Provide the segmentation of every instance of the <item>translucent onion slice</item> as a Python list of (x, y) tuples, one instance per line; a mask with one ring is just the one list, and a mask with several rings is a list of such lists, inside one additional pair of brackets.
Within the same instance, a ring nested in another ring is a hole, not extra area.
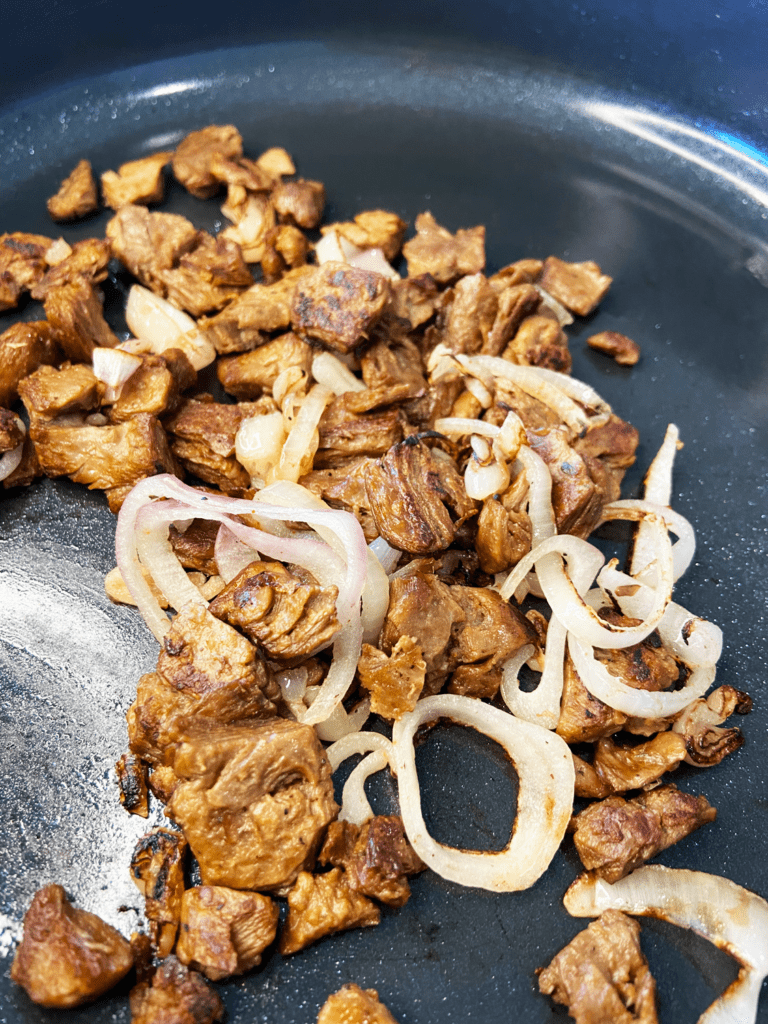
[(214, 557), (219, 574), (226, 583), (230, 582), (247, 566), (260, 558), (259, 552), (235, 536), (226, 527), (218, 529), (214, 549)]
[(277, 412), (245, 418), (241, 423), (235, 438), (235, 452), (237, 460), (248, 472), (254, 485), (259, 486), (272, 482), (272, 474), (279, 461), (281, 452), (287, 438), (282, 413)]
[(161, 503), (172, 507), (160, 510), (154, 503), (145, 505), (139, 512), (136, 523), (136, 548), (139, 559), (150, 573), (153, 580), (170, 606), (178, 612), (186, 607), (195, 605), (207, 608), (208, 602), (203, 598), (198, 589), (190, 580), (172, 548), (169, 538), (169, 525), (181, 510), (177, 503)]
[[(663, 441), (646, 474), (644, 485), (644, 499), (665, 506), (670, 506), (672, 497), (672, 483), (674, 462), (679, 442), (679, 432), (676, 425), (670, 424), (667, 428)], [(630, 564), (630, 572), (634, 575), (639, 575), (653, 562), (653, 551), (645, 526), (641, 522), (636, 531), (633, 543)]]
[[(613, 502), (603, 508), (602, 521), (610, 521), (618, 512), (623, 519), (622, 513), (654, 514), (663, 520), (667, 529), (677, 536), (678, 540), (672, 547), (673, 569), (673, 579), (675, 583), (688, 569), (695, 553), (695, 534), (692, 526), (687, 519), (667, 506), (646, 500), (634, 499), (624, 499)], [(654, 569), (648, 578), (642, 573), (633, 575), (652, 586), (656, 586), (656, 550), (653, 546), (653, 531), (646, 527), (643, 535), (647, 558), (643, 570)], [(639, 528), (644, 526), (645, 520), (641, 519)]]
[(142, 360), (137, 356), (119, 348), (109, 348), (97, 347), (93, 349), (92, 362), (94, 375), (107, 386), (105, 397), (105, 402), (113, 402), (117, 400), (123, 385), (139, 368), (142, 364)]
[(348, 735), (337, 741), (325, 750), (330, 763), (332, 772), (336, 771), (340, 764), (350, 756), (376, 750), (384, 752), (394, 772), (395, 762), (395, 752), (392, 742), (382, 734), (374, 732), (358, 732)]
[(336, 636), (333, 646), (333, 659), (329, 670), (312, 705), (299, 719), (304, 724), (317, 725), (326, 720), (345, 697), (354, 679), (361, 651), (363, 632), (362, 624), (359, 618), (347, 622)]
[(597, 917), (608, 909), (616, 909), (632, 915), (652, 916), (694, 931), (734, 957), (741, 966), (738, 978), (699, 1018), (699, 1024), (747, 1024), (756, 1020), (762, 982), (768, 974), (768, 902), (725, 878), (702, 872), (652, 865), (639, 868), (613, 885), (584, 874), (565, 892), (564, 905), (570, 914), (577, 917)]
[(152, 353), (159, 354), (169, 348), (180, 348), (186, 354), (193, 366), (198, 371), (211, 364), (216, 359), (216, 350), (206, 335), (189, 315), (178, 309), (169, 302), (140, 285), (133, 285), (129, 293), (125, 313), (127, 325), (137, 339), (149, 343)]
[(465, 436), (476, 435), (494, 438), (499, 434), (500, 428), (494, 424), (479, 419), (456, 417), (444, 417), (436, 420), (434, 424), (434, 431), (449, 436)]
[[(22, 458), (24, 441), (22, 441), (17, 447), (9, 451), (4, 452), (0, 457), (0, 481), (5, 479), (19, 467)], [(18, 416), (14, 416), (14, 420), (21, 431), (26, 437), (26, 426)]]
[(367, 390), (364, 382), (355, 376), (352, 372), (340, 359), (328, 352), (322, 352), (314, 357), (312, 361), (311, 372), (316, 381), (330, 389), (336, 396), (352, 391), (357, 392)]
[(402, 552), (388, 544), (382, 537), (378, 537), (369, 544), (369, 550), (376, 556), (384, 571), (388, 575), (395, 570), (402, 554)]
[[(475, 699), (454, 695), (442, 694), (420, 700), (413, 712), (405, 713), (394, 725), (393, 738), (400, 807), (406, 833), (412, 846), (426, 864), (442, 877), (466, 886), (496, 891), (517, 891), (530, 887), (547, 868), (562, 841), (572, 812), (574, 781), (573, 759), (566, 743), (555, 734)], [(476, 729), (502, 745), (512, 760), (519, 778), (516, 822), (508, 846), (501, 852), (464, 851), (440, 844), (429, 835), (421, 811), (421, 802), (413, 741), (416, 730), (422, 723), (446, 717)]]
[(334, 396), (333, 390), (317, 383), (309, 392), (302, 403), (289, 434), (283, 446), (277, 466), (274, 472), (275, 479), (297, 482), (300, 476), (309, 471), (318, 445), (317, 427), (324, 410)]
[(361, 763), (354, 768), (344, 786), (342, 793), (342, 805), (338, 818), (358, 825), (362, 825), (373, 816), (373, 811), (365, 793), (365, 782), (370, 775), (384, 768), (388, 764), (386, 754), (382, 751), (376, 750), (366, 756)]
[(553, 312), (560, 326), (567, 326), (573, 323), (574, 319), (570, 312), (547, 291), (539, 285), (533, 285), (536, 289), (541, 297), (541, 304)]

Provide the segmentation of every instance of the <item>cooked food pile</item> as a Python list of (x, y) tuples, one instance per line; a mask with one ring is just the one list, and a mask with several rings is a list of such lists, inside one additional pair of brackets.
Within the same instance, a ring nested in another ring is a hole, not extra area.
[[(379, 924), (382, 904), (401, 907), (410, 896), (409, 878), (427, 867), (459, 883), (509, 893), (535, 884), (569, 832), (587, 873), (565, 900), (571, 913), (600, 916), (540, 973), (539, 985), (579, 1021), (656, 1020), (655, 989), (631, 914), (667, 913), (670, 900), (633, 879), (668, 880), (641, 865), (717, 816), (704, 796), (679, 790), (667, 775), (680, 765), (715, 766), (744, 742), (727, 718), (750, 711), (750, 698), (727, 684), (713, 690), (721, 631), (672, 601), (673, 587), (694, 556), (694, 530), (670, 508), (677, 429), (671, 426), (646, 478), (644, 498), (620, 500), (621, 479), (634, 460), (639, 436), (591, 387), (572, 378), (566, 326), (596, 309), (612, 282), (594, 262), (524, 259), (487, 274), (483, 226), (448, 231), (427, 211), (416, 217), (414, 236), (396, 213), (368, 209), (350, 221), (322, 224), (324, 185), (300, 178), (282, 148), (248, 158), (234, 126), (209, 126), (184, 138), (174, 151), (156, 153), (102, 174), (100, 195), (113, 212), (104, 237), (76, 242), (19, 233), (0, 236), (0, 308), (12, 309), (26, 293), (43, 303), (45, 320), (13, 324), (0, 337), (0, 476), (6, 489), (61, 475), (104, 492), (116, 519), (116, 568), (105, 581), (111, 599), (136, 605), (161, 646), (156, 668), (142, 677), (127, 717), (128, 750), (116, 765), (120, 799), (126, 811), (148, 817), (151, 799), (164, 805), (168, 823), (141, 837), (129, 868), (144, 901), (148, 932), (126, 940), (50, 885), (33, 899), (11, 976), (44, 1006), (76, 1006), (95, 998), (136, 967), (130, 1000), (133, 1023), (223, 1020), (223, 1003), (209, 983), (254, 969), (273, 942), (288, 956), (337, 931)], [(434, 841), (423, 822), (414, 747), (441, 718), (473, 727), (505, 747), (520, 779), (515, 828), (502, 852), (464, 851)], [(214, 237), (178, 215), (149, 209), (163, 200), (167, 163), (178, 182), (202, 201), (221, 195), (228, 226)], [(766, 903), (715, 876), (702, 876), (695, 913), (674, 910), (670, 919), (693, 929), (717, 917), (718, 900), (745, 901), (764, 927)], [(89, 162), (82, 160), (47, 204), (55, 221), (81, 218), (98, 208), (99, 191)], [(350, 984), (327, 1000), (317, 1024), (395, 1020), (373, 992)], [(100, 286), (115, 259), (134, 277), (124, 312), (131, 336), (123, 341), (105, 319)], [(634, 539), (625, 572), (587, 540), (603, 523), (633, 523)], [(374, 815), (363, 788), (367, 776), (388, 766), (397, 781), (401, 816)], [(766, 964), (731, 936), (703, 928), (745, 964), (743, 1005), (756, 1002)], [(639, 346), (616, 332), (600, 332), (587, 342), (627, 366), (638, 362)], [(332, 775), (350, 757), (363, 754), (345, 785), (338, 807)]]

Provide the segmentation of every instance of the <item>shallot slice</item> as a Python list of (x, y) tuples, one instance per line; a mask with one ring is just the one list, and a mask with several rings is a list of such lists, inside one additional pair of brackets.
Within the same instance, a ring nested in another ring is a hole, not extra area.
[(584, 874), (566, 892), (564, 904), (570, 915), (578, 917), (597, 917), (608, 909), (616, 909), (632, 915), (657, 917), (697, 933), (734, 957), (741, 966), (737, 980), (700, 1016), (698, 1024), (747, 1024), (756, 1020), (762, 981), (768, 974), (768, 902), (746, 889), (725, 878), (702, 872), (652, 865), (639, 868), (613, 885)]
[[(572, 756), (566, 743), (556, 734), (475, 699), (456, 695), (441, 694), (420, 700), (415, 709), (394, 722), (393, 738), (400, 807), (406, 834), (415, 851), (440, 876), (463, 885), (495, 891), (517, 891), (530, 887), (548, 867), (564, 836), (572, 811), (575, 776)], [(445, 717), (476, 729), (502, 745), (512, 760), (519, 778), (516, 821), (510, 841), (502, 852), (466, 851), (442, 845), (429, 835), (423, 818), (413, 739), (420, 724)]]
[(136, 338), (149, 343), (153, 353), (160, 354), (168, 348), (178, 348), (185, 352), (195, 370), (200, 370), (214, 362), (217, 351), (206, 335), (189, 315), (175, 307), (169, 302), (140, 285), (133, 285), (129, 293), (125, 313), (126, 322)]

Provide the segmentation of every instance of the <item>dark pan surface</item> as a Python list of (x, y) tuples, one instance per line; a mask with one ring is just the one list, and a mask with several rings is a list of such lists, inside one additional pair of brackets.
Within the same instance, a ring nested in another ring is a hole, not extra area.
[[(685, 446), (678, 458), (674, 505), (697, 529), (697, 558), (677, 589), (678, 601), (722, 626), (726, 640), (718, 678), (752, 693), (756, 710), (741, 723), (748, 742), (740, 752), (711, 772), (682, 768), (674, 777), (680, 788), (705, 795), (718, 809), (718, 821), (660, 856), (660, 863), (720, 873), (767, 897), (766, 619), (768, 420), (768, 163), (758, 151), (738, 152), (717, 137), (576, 80), (542, 73), (535, 66), (458, 53), (294, 43), (234, 50), (169, 61), (62, 88), (0, 114), (0, 229), (56, 233), (43, 204), (78, 158), (88, 156), (97, 172), (175, 142), (187, 131), (215, 121), (238, 124), (251, 154), (282, 144), (295, 156), (301, 173), (327, 183), (330, 220), (372, 207), (391, 209), (410, 221), (425, 208), (451, 229), (485, 223), (489, 268), (529, 255), (596, 260), (616, 281), (598, 314), (571, 329), (575, 375), (592, 383), (642, 433), (637, 466), (627, 478), (625, 494), (634, 494), (670, 420), (678, 423)], [(23, 493), (0, 496), (0, 745), (5, 813), (0, 840), (0, 937), (5, 954), (13, 948), (20, 919), (35, 889), (52, 880), (127, 933), (136, 925), (140, 900), (126, 873), (133, 843), (147, 826), (119, 809), (111, 767), (125, 745), (124, 715), (139, 675), (154, 664), (155, 644), (133, 611), (109, 605), (102, 578), (113, 565), (113, 520), (102, 498), (67, 483), (45, 481)], [(416, 880), (411, 901), (372, 930), (343, 933), (287, 960), (272, 952), (252, 976), (220, 986), (233, 1024), (312, 1024), (326, 995), (348, 980), (374, 988), (403, 1024), (545, 1022), (566, 1019), (536, 992), (535, 972), (583, 926), (561, 908), (562, 895), (579, 868), (569, 839), (545, 876), (528, 892), (500, 896), (458, 887), (429, 874)], [(496, 748), (462, 729), (441, 727), (419, 754), (428, 820), (438, 838), (460, 845), (501, 848), (514, 815), (514, 780)], [(662, 1022), (692, 1023), (736, 975), (732, 960), (677, 929), (646, 923), (642, 938), (659, 985)], [(33, 1006), (8, 978), (9, 957), (0, 980), (0, 1022), (129, 1021), (125, 990), (82, 1011), (52, 1013)], [(626, 332), (643, 347), (640, 365), (626, 370), (586, 348), (585, 336), (603, 328)], [(216, 227), (218, 206), (193, 200), (174, 186), (164, 208), (187, 214), (201, 227)], [(69, 241), (103, 231), (103, 216), (62, 232)], [(394, 807), (394, 787), (388, 779), (373, 787), (377, 810)], [(119, 306), (119, 282), (111, 284), (111, 309)], [(758, 1020), (768, 1023), (768, 997), (763, 997)], [(29, 304), (21, 315), (34, 319), (40, 310)]]

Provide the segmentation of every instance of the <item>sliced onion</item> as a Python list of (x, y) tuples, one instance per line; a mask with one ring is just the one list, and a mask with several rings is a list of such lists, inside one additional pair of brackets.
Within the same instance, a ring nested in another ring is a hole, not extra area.
[[(405, 831), (414, 849), (426, 864), (446, 879), (468, 886), (497, 891), (516, 891), (530, 887), (547, 868), (562, 841), (572, 812), (575, 774), (570, 750), (563, 740), (555, 734), (475, 699), (454, 695), (442, 694), (420, 700), (413, 711), (405, 714), (394, 725), (393, 738), (400, 805)], [(423, 818), (413, 742), (416, 730), (422, 723), (446, 717), (472, 727), (500, 743), (512, 760), (519, 778), (516, 820), (508, 846), (501, 853), (461, 850), (438, 843), (429, 835)]]
[(136, 550), (141, 563), (148, 569), (154, 582), (170, 605), (178, 612), (188, 606), (199, 606), (207, 608), (208, 603), (185, 572), (173, 550), (169, 538), (169, 526), (180, 510), (177, 503), (159, 503), (170, 507), (163, 509), (154, 503), (146, 505), (139, 511), (136, 522)]
[(400, 281), (400, 276), (386, 259), (383, 252), (380, 248), (373, 247), (360, 250), (355, 254), (348, 257), (348, 263), (355, 268), (370, 272), (377, 273), (392, 281)]
[(310, 391), (302, 403), (287, 439), (284, 444), (274, 473), (275, 479), (297, 482), (300, 476), (309, 471), (318, 445), (317, 427), (325, 408), (334, 396), (333, 392), (322, 384), (316, 384)]
[(509, 485), (510, 479), (509, 470), (505, 462), (494, 460), (484, 465), (474, 452), (467, 462), (464, 475), (465, 489), (468, 497), (477, 500), (483, 500), (495, 494), (504, 492)]
[(547, 291), (539, 285), (533, 285), (536, 289), (541, 297), (541, 304), (553, 312), (560, 326), (567, 326), (573, 323), (574, 319), (570, 312)]
[[(18, 468), (21, 462), (23, 454), (24, 440), (16, 448), (5, 452), (0, 456), (0, 481), (5, 479)], [(18, 416), (14, 416), (14, 420), (21, 431), (26, 437), (26, 426)]]
[(694, 931), (734, 957), (741, 966), (738, 978), (699, 1018), (699, 1024), (747, 1024), (756, 1020), (762, 982), (768, 974), (768, 902), (746, 889), (725, 878), (702, 872), (652, 865), (639, 868), (613, 885), (583, 874), (566, 892), (564, 904), (570, 914), (577, 917), (596, 917), (609, 909), (616, 909), (631, 915), (652, 916)]
[(389, 603), (389, 580), (383, 566), (369, 546), (368, 551), (366, 583), (363, 592), (363, 604), (361, 620), (363, 627), (363, 642), (376, 644), (387, 614)]
[(317, 383), (326, 386), (337, 396), (349, 392), (358, 392), (366, 390), (366, 384), (356, 376), (340, 359), (328, 352), (322, 352), (315, 356), (312, 361), (311, 372)]
[(246, 469), (255, 485), (260, 486), (272, 482), (273, 470), (278, 464), (286, 437), (282, 412), (277, 412), (244, 418), (235, 436), (235, 452), (238, 462)]
[(298, 720), (305, 724), (317, 725), (328, 718), (345, 697), (354, 679), (361, 651), (363, 631), (361, 621), (357, 619), (346, 623), (337, 635), (333, 645), (333, 659), (329, 670), (312, 705)]
[(178, 309), (169, 302), (140, 285), (133, 285), (129, 293), (125, 313), (126, 321), (129, 328), (137, 338), (150, 344), (152, 353), (159, 354), (169, 348), (180, 348), (187, 355), (195, 370), (200, 370), (214, 362), (217, 351), (206, 335), (189, 315)]
[(532, 548), (536, 547), (543, 541), (557, 533), (551, 498), (552, 478), (547, 466), (541, 457), (528, 446), (522, 446), (518, 453), (518, 459), (525, 471), (529, 482), (527, 509), (532, 528)]
[(500, 428), (494, 424), (478, 419), (457, 417), (445, 417), (437, 419), (434, 424), (434, 431), (449, 436), (465, 436), (476, 435), (494, 438), (500, 433)]
[(97, 347), (93, 349), (92, 362), (94, 375), (108, 387), (105, 396), (105, 402), (113, 402), (118, 398), (123, 384), (137, 371), (142, 364), (142, 360), (137, 356), (118, 348), (109, 348)]
[(339, 819), (358, 825), (362, 825), (373, 816), (373, 811), (365, 793), (365, 782), (370, 775), (386, 767), (387, 763), (387, 757), (382, 751), (378, 750), (367, 755), (360, 764), (354, 768), (344, 786), (342, 793), (342, 805), (339, 814)]
[(541, 367), (530, 367), (534, 375), (552, 384), (575, 401), (599, 415), (591, 421), (591, 426), (608, 417), (611, 413), (611, 406), (588, 384), (567, 374)]
[(55, 266), (72, 254), (72, 248), (63, 237), (59, 237), (49, 246), (44, 255), (45, 262), (50, 266)]
[(242, 570), (260, 557), (259, 552), (238, 538), (228, 529), (224, 526), (218, 530), (214, 548), (214, 558), (219, 574), (228, 585)]
[[(365, 723), (370, 715), (370, 698), (366, 697), (357, 704), (352, 712), (348, 713), (342, 703), (338, 704), (328, 718), (315, 726), (318, 737), (323, 742), (332, 743), (349, 734), (358, 732)], [(319, 686), (306, 687), (304, 703), (300, 713), (297, 717), (303, 718), (306, 712), (306, 708), (313, 703), (320, 690)]]
[(344, 251), (342, 250), (338, 233), (334, 230), (330, 230), (325, 233), (315, 245), (315, 253), (318, 264), (321, 265), (328, 262), (346, 262)]
[(325, 753), (330, 763), (332, 772), (336, 771), (342, 762), (349, 757), (371, 751), (382, 751), (386, 756), (393, 771), (395, 767), (395, 752), (392, 742), (386, 737), (379, 733), (373, 732), (357, 732), (348, 735), (337, 741), (327, 748)]
[[(631, 512), (654, 514), (663, 520), (667, 529), (677, 536), (678, 540), (672, 547), (673, 569), (673, 579), (675, 583), (687, 570), (695, 553), (695, 536), (693, 528), (687, 519), (667, 506), (646, 500), (634, 499), (617, 500), (604, 507), (602, 514), (602, 521), (609, 521), (615, 517), (615, 513)], [(634, 577), (655, 586), (655, 570), (656, 552), (653, 546), (654, 540), (653, 530), (646, 529), (644, 536), (645, 553), (643, 570), (652, 570), (651, 575), (646, 577), (645, 573), (633, 573)], [(645, 520), (641, 519), (639, 528), (644, 526)]]
[[(674, 424), (669, 424), (663, 441), (646, 474), (644, 485), (644, 499), (666, 507), (671, 504), (673, 467), (679, 441), (679, 430)], [(645, 526), (640, 522), (635, 534), (630, 564), (630, 572), (634, 575), (638, 575), (650, 565), (653, 559), (653, 553)]]

